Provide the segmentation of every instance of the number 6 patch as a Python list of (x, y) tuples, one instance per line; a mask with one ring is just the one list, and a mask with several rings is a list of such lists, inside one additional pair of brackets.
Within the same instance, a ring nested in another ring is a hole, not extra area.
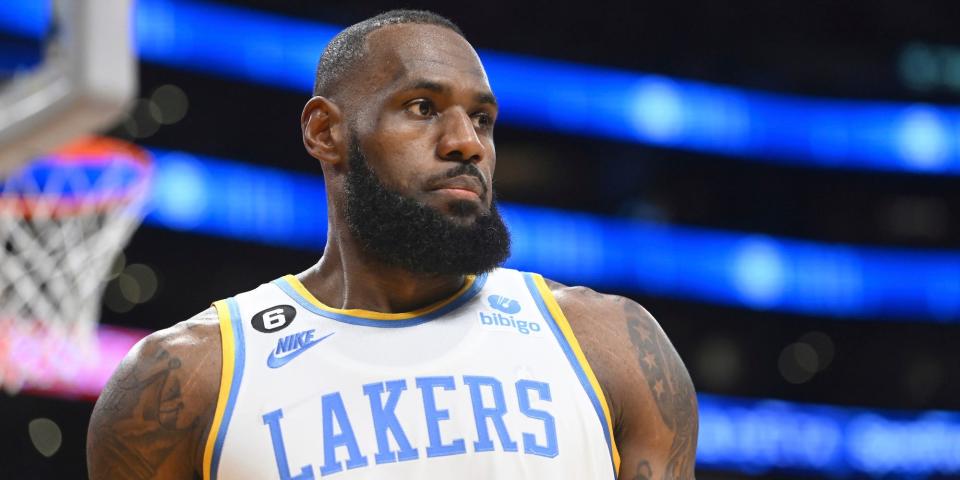
[(295, 308), (289, 305), (278, 305), (264, 310), (256, 314), (252, 318), (251, 323), (254, 329), (264, 333), (272, 333), (280, 330), (290, 325), (297, 314)]

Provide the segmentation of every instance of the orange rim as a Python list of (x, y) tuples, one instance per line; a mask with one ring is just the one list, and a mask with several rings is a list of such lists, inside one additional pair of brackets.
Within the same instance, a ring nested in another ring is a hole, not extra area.
[(84, 137), (68, 144), (47, 155), (38, 158), (38, 162), (46, 162), (53, 168), (57, 165), (72, 166), (81, 165), (93, 168), (105, 168), (122, 161), (133, 173), (133, 179), (121, 187), (99, 190), (95, 188), (90, 191), (68, 195), (48, 194), (17, 194), (0, 196), (0, 215), (14, 215), (26, 218), (37, 217), (65, 217), (108, 212), (119, 206), (127, 205), (146, 193), (146, 187), (152, 174), (153, 165), (149, 154), (142, 148), (128, 142), (108, 137)]

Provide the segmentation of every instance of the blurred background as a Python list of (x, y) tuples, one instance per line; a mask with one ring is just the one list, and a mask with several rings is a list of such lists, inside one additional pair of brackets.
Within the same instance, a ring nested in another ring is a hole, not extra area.
[[(457, 22), (480, 53), (499, 101), (497, 191), (516, 243), (509, 266), (631, 297), (656, 315), (689, 368), (702, 402), (697, 478), (960, 478), (960, 40), (954, 1), (906, 2), (892, 0), (675, 2), (406, 2), (401, 6), (431, 9)], [(145, 221), (111, 268), (102, 302), (100, 343), (133, 338), (186, 319), (220, 299), (313, 264), (322, 250), (326, 225), (321, 171), (300, 144), (299, 114), (310, 93), (316, 60), (328, 40), (343, 27), (398, 5), (387, 1), (342, 2), (282, 0), (140, 0), (133, 17), (141, 89), (130, 113), (108, 135), (134, 142), (154, 154), (155, 172)], [(31, 389), (16, 395), (0, 393), (0, 478), (85, 478), (85, 428), (100, 384), (94, 379), (74, 389)], [(0, 7), (0, 56), (8, 73), (41, 60), (45, 15), (37, 0), (5, 0)], [(102, 355), (102, 368), (113, 369), (117, 356)]]

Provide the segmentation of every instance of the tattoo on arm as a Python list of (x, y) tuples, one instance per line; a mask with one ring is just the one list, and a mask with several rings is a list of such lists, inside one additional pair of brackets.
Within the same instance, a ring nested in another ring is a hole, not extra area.
[[(667, 340), (656, 328), (646, 312), (634, 302), (624, 301), (624, 308), (629, 336), (637, 352), (639, 365), (646, 379), (663, 421), (674, 434), (663, 476), (665, 480), (694, 478), (694, 464), (698, 427), (697, 423), (696, 398), (692, 383), (684, 366)], [(634, 480), (652, 477), (648, 462), (641, 462)]]
[(648, 461), (642, 460), (638, 462), (635, 475), (632, 480), (652, 480), (653, 478), (652, 470)]
[(154, 478), (160, 468), (179, 447), (188, 446), (201, 427), (198, 417), (186, 418), (181, 388), (181, 359), (162, 348), (154, 347), (155, 351), (149, 352), (138, 362), (124, 365), (103, 393), (95, 408), (91, 432), (96, 444), (90, 453), (91, 466), (95, 465), (97, 478), (138, 479)]

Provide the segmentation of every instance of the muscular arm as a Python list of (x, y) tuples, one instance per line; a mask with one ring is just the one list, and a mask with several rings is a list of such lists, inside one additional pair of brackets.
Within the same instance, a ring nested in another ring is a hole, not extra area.
[(582, 287), (569, 288), (551, 282), (552, 288), (607, 396), (614, 424), (614, 433), (621, 455), (620, 478), (626, 480), (693, 480), (698, 428), (697, 401), (693, 385), (686, 369), (669, 340), (654, 318), (637, 303), (622, 297), (603, 295)]
[(221, 357), (220, 338), (216, 312), (211, 308), (189, 320), (150, 335), (135, 346), (116, 370), (96, 403), (88, 430), (87, 452), (88, 470), (91, 479), (187, 479), (199, 476), (204, 442), (218, 394)]

